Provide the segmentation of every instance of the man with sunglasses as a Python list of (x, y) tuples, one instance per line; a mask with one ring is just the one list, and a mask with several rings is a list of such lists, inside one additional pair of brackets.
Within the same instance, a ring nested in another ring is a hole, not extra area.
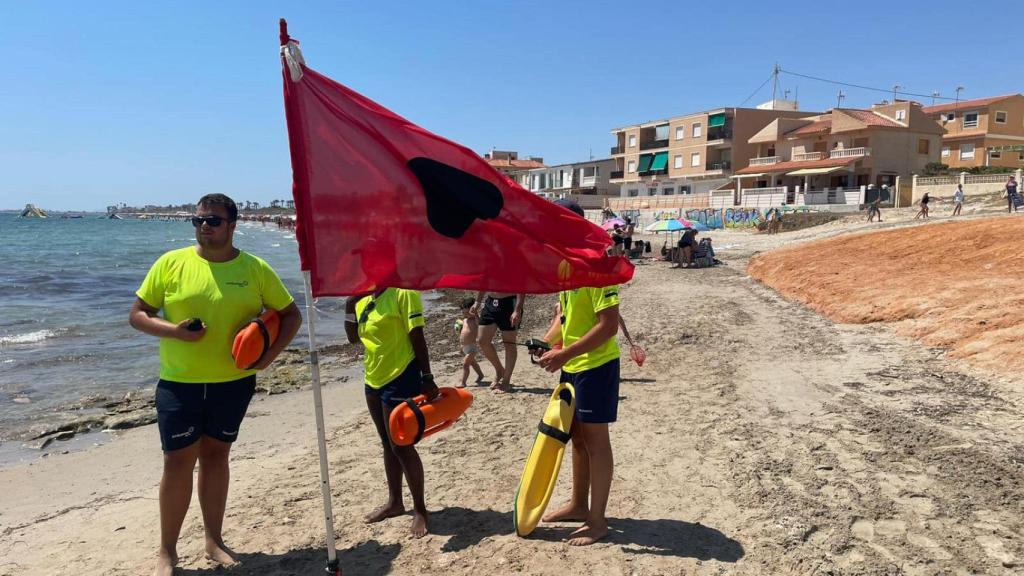
[[(198, 244), (166, 253), (155, 262), (138, 291), (128, 320), (133, 328), (160, 338), (160, 376), (155, 397), (164, 462), (159, 494), (161, 537), (156, 576), (171, 576), (177, 561), (176, 544), (191, 499), (193, 470), (199, 462), (198, 492), (204, 527), (206, 553), (211, 560), (227, 566), (237, 562), (222, 540), (222, 528), (229, 483), (229, 454), (254, 391), (256, 371), (268, 367), (295, 335), (302, 321), (298, 308), (275, 272), (264, 261), (233, 246), (237, 217), (237, 205), (224, 194), (211, 194), (200, 198), (192, 222)], [(235, 333), (267, 308), (279, 311), (281, 318), (279, 335), (256, 365), (244, 370), (236, 367), (230, 351)]]

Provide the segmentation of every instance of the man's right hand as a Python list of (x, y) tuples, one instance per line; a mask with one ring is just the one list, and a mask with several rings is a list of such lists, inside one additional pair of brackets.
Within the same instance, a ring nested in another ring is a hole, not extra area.
[(178, 323), (175, 329), (173, 337), (184, 341), (193, 342), (200, 340), (206, 333), (205, 323), (200, 330), (193, 331), (188, 329), (189, 324), (192, 322), (192, 319), (187, 319)]

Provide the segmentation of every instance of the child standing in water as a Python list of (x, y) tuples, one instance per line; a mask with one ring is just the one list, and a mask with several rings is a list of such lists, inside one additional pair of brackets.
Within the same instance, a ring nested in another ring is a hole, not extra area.
[(484, 380), (484, 375), (476, 359), (478, 348), (477, 342), (479, 327), (479, 320), (476, 314), (471, 310), (476, 302), (474, 298), (467, 298), (462, 301), (460, 306), (463, 317), (459, 324), (461, 325), (459, 342), (464, 355), (462, 380), (457, 388), (465, 388), (471, 368), (477, 373), (477, 384)]

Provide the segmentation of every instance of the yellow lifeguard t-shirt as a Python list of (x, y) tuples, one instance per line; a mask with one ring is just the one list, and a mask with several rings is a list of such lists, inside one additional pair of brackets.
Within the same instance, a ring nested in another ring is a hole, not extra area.
[[(618, 284), (602, 288), (582, 288), (560, 292), (561, 315), (563, 319), (561, 324), (562, 346), (568, 347), (586, 335), (598, 322), (597, 312), (619, 305)], [(577, 356), (564, 365), (563, 370), (568, 373), (578, 373), (595, 368), (620, 357), (617, 338), (613, 336), (603, 344), (587, 353)]]
[(199, 256), (194, 245), (165, 253), (153, 265), (135, 294), (150, 306), (162, 310), (163, 318), (176, 324), (188, 318), (200, 318), (206, 326), (206, 334), (197, 342), (188, 342), (174, 338), (160, 338), (160, 379), (185, 383), (211, 383), (232, 381), (254, 374), (256, 370), (239, 370), (230, 354), (236, 332), (266, 309), (282, 310), (293, 302), (292, 297), (272, 268), (264, 260), (243, 251), (229, 262), (210, 262)]
[(355, 311), (360, 339), (365, 348), (364, 367), (366, 384), (372, 388), (379, 389), (398, 377), (416, 357), (408, 334), (415, 328), (424, 326), (423, 309), (420, 293), (414, 290), (388, 288), (378, 296), (366, 296), (356, 303)]

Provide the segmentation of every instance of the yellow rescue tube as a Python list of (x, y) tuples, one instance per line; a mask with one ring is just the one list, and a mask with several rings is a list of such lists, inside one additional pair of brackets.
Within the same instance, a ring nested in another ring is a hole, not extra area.
[(570, 439), (570, 432), (575, 410), (575, 391), (571, 384), (562, 382), (554, 390), (542, 420), (539, 425), (535, 441), (527, 460), (516, 495), (513, 514), (516, 533), (520, 536), (527, 536), (533, 531), (541, 519), (550, 500), (560, 468), (565, 447)]

